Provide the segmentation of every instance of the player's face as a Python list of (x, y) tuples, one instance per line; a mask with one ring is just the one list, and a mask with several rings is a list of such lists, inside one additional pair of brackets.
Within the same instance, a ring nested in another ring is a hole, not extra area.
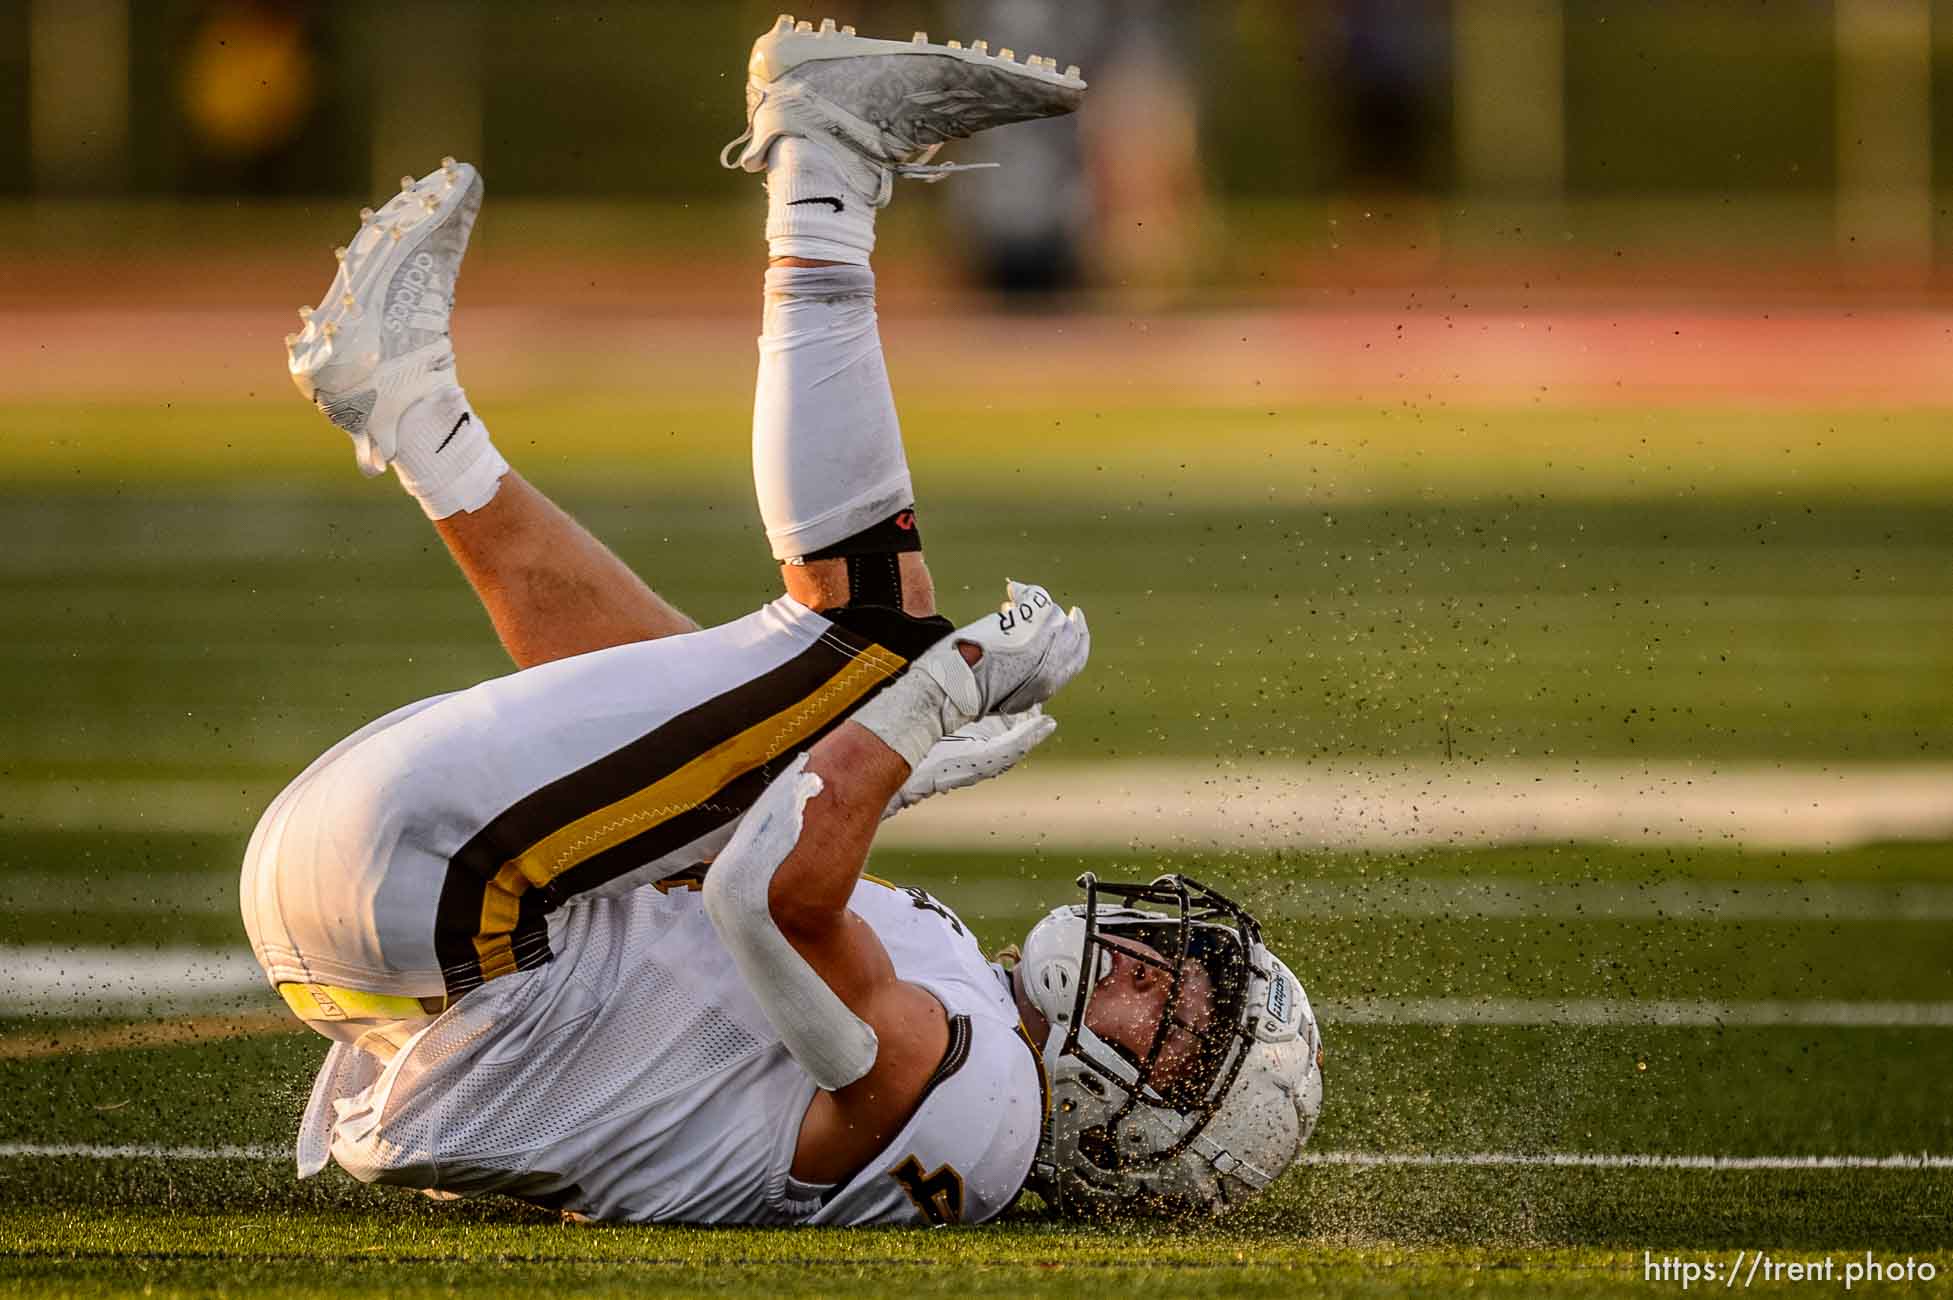
[[(1145, 1060), (1164, 1012), (1171, 983), (1170, 971), (1138, 959), (1133, 954), (1166, 960), (1156, 949), (1131, 938), (1107, 936), (1103, 942), (1111, 952), (1111, 969), (1094, 989), (1085, 1016), (1085, 1025), (1128, 1059), (1136, 1067)], [(1156, 1086), (1167, 1088), (1188, 1078), (1197, 1066), (1200, 1046), (1195, 1034), (1208, 1028), (1213, 1012), (1212, 984), (1205, 970), (1191, 961), (1186, 968), (1173, 1022), (1151, 1075)]]

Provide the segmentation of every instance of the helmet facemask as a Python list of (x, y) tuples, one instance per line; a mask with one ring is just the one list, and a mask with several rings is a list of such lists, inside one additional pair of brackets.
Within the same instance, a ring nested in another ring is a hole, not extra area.
[[(1044, 1055), (1053, 1086), (1054, 1112), (1030, 1184), (1060, 1211), (1214, 1208), (1264, 1187), (1298, 1151), (1307, 1129), (1292, 1101), (1306, 1091), (1293, 1076), (1314, 1066), (1315, 1030), (1298, 983), (1261, 943), (1259, 924), (1242, 907), (1184, 875), (1166, 875), (1149, 884), (1101, 882), (1089, 872), (1079, 878), (1086, 901), (1053, 911), (1026, 939), (1023, 972), (1030, 998), (1051, 1022)], [(1167, 980), (1167, 996), (1144, 1053), (1121, 1049), (1086, 1026), (1088, 1009), (1116, 954), (1158, 969)], [(1193, 1036), (1196, 1047), (1191, 1069), (1166, 1078), (1160, 1062), (1176, 1027)], [(1188, 1022), (1188, 992), (1195, 969), (1204, 972), (1212, 1001), (1205, 1025)], [(1236, 1115), (1220, 1143), (1206, 1134), (1217, 1115)], [(1259, 1100), (1242, 1100), (1236, 1086), (1249, 1066)], [(1244, 1118), (1255, 1131), (1244, 1141), (1255, 1150), (1239, 1153)], [(1126, 945), (1130, 939), (1146, 944), (1151, 954)], [(1308, 1043), (1298, 1043), (1305, 1019)]]

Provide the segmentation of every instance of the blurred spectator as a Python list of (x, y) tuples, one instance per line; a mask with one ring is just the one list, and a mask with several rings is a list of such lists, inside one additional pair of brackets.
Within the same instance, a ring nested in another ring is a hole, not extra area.
[(1037, 0), (969, 0), (954, 9), (962, 40), (982, 35), (1023, 55), (1035, 52), (1080, 65), (1093, 90), (1080, 114), (985, 137), (960, 155), (972, 161), (997, 161), (1004, 169), (991, 184), (969, 184), (954, 204), (983, 283), (1008, 296), (1032, 299), (1097, 283), (1153, 294), (1185, 282), (1195, 249), (1200, 200), (1196, 114), (1192, 66), (1194, 7), (1161, 0), (1070, 0), (1060, 7)]
[(318, 76), (312, 43), (299, 7), (276, 0), (227, 0), (206, 6), (189, 32), (180, 66), (180, 103), (201, 171), (231, 187), (251, 189), (260, 166), (296, 146), (315, 99)]
[(1431, 181), (1432, 159), (1443, 157), (1442, 144), (1448, 125), (1451, 47), (1447, 5), (1441, 0), (1339, 0), (1337, 31), (1341, 38), (1340, 95), (1349, 182), (1357, 189), (1392, 190), (1425, 188)]

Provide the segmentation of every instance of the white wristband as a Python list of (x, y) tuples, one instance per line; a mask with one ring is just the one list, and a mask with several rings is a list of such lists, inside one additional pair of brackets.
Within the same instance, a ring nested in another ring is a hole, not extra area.
[(981, 694), (973, 674), (953, 639), (944, 639), (915, 660), (906, 673), (853, 713), (850, 719), (866, 728), (906, 761), (912, 772), (944, 735), (974, 721), (982, 712)]

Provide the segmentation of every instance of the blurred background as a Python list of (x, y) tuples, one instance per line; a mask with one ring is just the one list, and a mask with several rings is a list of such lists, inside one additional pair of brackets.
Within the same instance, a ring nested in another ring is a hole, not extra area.
[[(1064, 893), (1082, 864), (1117, 876), (1190, 862), (1267, 909), (1330, 1026), (1354, 1098), (1318, 1141), (1411, 1149), (1474, 1143), (1725, 1152), (1945, 1150), (1953, 1132), (1929, 1085), (1953, 1066), (1953, 461), (1943, 413), (1953, 391), (1953, 0), (957, 0), (838, 0), (826, 13), (866, 34), (971, 39), (1080, 65), (1093, 90), (1076, 118), (1008, 129), (944, 155), (1003, 166), (899, 190), (879, 224), (883, 328), (946, 612), (971, 617), (1006, 573), (1043, 580), (1092, 612), (1095, 665), (1060, 703), (1061, 732), (1026, 770), (893, 823), (885, 873), (935, 886), (995, 943)], [(508, 669), (480, 614), (410, 501), (354, 473), (344, 440), (290, 390), (280, 340), (325, 286), (357, 212), (451, 153), (481, 164), (489, 196), (458, 291), (459, 370), (504, 451), (699, 619), (734, 618), (775, 591), (745, 469), (765, 203), (757, 181), (713, 161), (741, 126), (745, 50), (776, 13), (755, 3), (150, 0), (0, 0), (0, 865), (10, 898), (0, 1000), (18, 1016), (129, 1016), (175, 997), (265, 997), (238, 930), (234, 870), (258, 810), (308, 760), (373, 715)], [(142, 1132), (84, 1109), (59, 1131), (83, 1142)], [(46, 1117), (0, 1111), (5, 1137), (37, 1141)]]
[[(1134, 399), (1569, 402), (1642, 396), (1905, 405), (1946, 396), (1940, 329), (1921, 313), (1942, 295), (1953, 151), (1952, 8), (1922, 0), (1618, 3), (1601, 0), (1222, 0), (861, 2), (837, 15), (867, 31), (960, 33), (1081, 64), (1095, 87), (1082, 114), (986, 137), (959, 155), (1006, 166), (950, 187), (907, 186), (883, 224), (884, 302), (916, 322), (909, 355), (939, 358), (1024, 339), (1006, 314), (1074, 312), (1079, 326), (1011, 351), (1011, 385), (1060, 392), (1084, 370)], [(13, 0), (0, 20), (0, 399), (261, 398), (276, 376), (250, 358), (277, 338), (354, 209), (452, 152), (482, 165), (493, 197), (463, 294), (470, 380), (490, 393), (608, 391), (712, 398), (743, 382), (759, 240), (756, 186), (712, 166), (712, 149), (740, 127), (742, 50), (772, 11), (750, 3), (299, 3), (294, 0)], [(1911, 483), (1920, 457), (1898, 452), (1872, 474)]]
[[(1463, 272), (1504, 284), (1519, 259), (1626, 285), (1650, 262), (1671, 285), (1686, 264), (1697, 287), (1926, 290), (1946, 216), (1933, 196), (1947, 183), (1953, 101), (1943, 5), (1911, 0), (1619, 4), (1600, 0), (1218, 0), (1214, 3), (863, 0), (841, 16), (870, 31), (982, 31), (1083, 64), (1096, 89), (1079, 119), (999, 136), (984, 148), (1015, 163), (1009, 176), (971, 191), (954, 226), (970, 245), (957, 270), (995, 288), (1170, 290), (1207, 301), (1294, 296), (1333, 282), (1433, 282)], [(17, 0), (0, 13), (0, 195), (22, 200), (301, 202), (387, 194), (399, 174), (447, 151), (479, 160), (501, 199), (658, 211), (746, 194), (711, 169), (705, 145), (737, 123), (740, 49), (772, 14), (754, 3), (304, 3), (275, 0)]]
[[(1246, 703), (1278, 687), (1293, 713), (1237, 707), (1227, 725), (1098, 715), (1139, 751), (1457, 754), (1463, 727), (1517, 758), (1598, 751), (1940, 757), (1953, 703), (1945, 605), (1843, 557), (1946, 544), (1953, 462), (1936, 408), (1953, 395), (1947, 291), (1953, 125), (1953, 5), (1904, 0), (1660, 3), (1589, 0), (858, 2), (834, 15), (868, 33), (957, 35), (1081, 64), (1094, 87), (1081, 114), (993, 133), (954, 152), (1002, 168), (904, 186), (882, 218), (878, 265), (891, 362), (942, 563), (996, 566), (959, 528), (981, 507), (1061, 517), (983, 544), (1024, 546), (1026, 572), (1095, 563), (1127, 575), (1133, 545), (1162, 548), (1149, 577), (1247, 601), (1250, 621), (1321, 640), (1271, 603), (1323, 585), (1349, 603), (1429, 598), (1461, 574), (1420, 549), (1470, 538), (1446, 511), (1485, 510), (1550, 535), (1473, 565), (1473, 583), (1561, 583), (1589, 598), (1664, 568), (1685, 586), (1737, 581), (1729, 561), (1654, 554), (1686, 535), (1823, 548), (1793, 561), (1737, 548), (1773, 595), (1817, 601), (1816, 575), (1842, 564), (1838, 600), (1896, 600), (1878, 637), (1855, 630), (1865, 605), (1757, 606), (1756, 653), (1802, 655), (1753, 723), (1690, 711), (1696, 695), (1752, 688), (1764, 661), (1638, 624), (1626, 616), (1728, 620), (1734, 603), (1622, 602), (1589, 634), (1496, 623), (1490, 606), (1358, 622), (1342, 678), (1252, 680), (1229, 668), (1203, 687)], [(773, 582), (747, 518), (744, 453), (765, 202), (755, 179), (713, 164), (741, 123), (744, 50), (774, 14), (756, 4), (16, 0), (0, 10), (0, 460), (13, 499), (1, 526), (23, 582), (121, 534), (147, 562), (209, 540), (150, 518), (174, 502), (239, 548), (289, 546), (303, 510), (374, 512), (343, 544), (421, 537), (409, 512), (346, 469), (342, 444), (286, 387), (278, 342), (320, 290), (355, 212), (450, 153), (480, 162), (490, 195), (461, 284), (456, 333), (463, 376), (516, 462), (548, 485), (643, 521), (617, 540), (678, 594), (713, 593), (705, 617), (729, 617)], [(266, 780), (397, 692), (367, 673), (349, 698), (326, 672), (303, 741), (226, 697), (232, 747)], [(1, 726), (24, 753), (95, 763), (116, 744), (56, 738), (39, 721), (75, 700), (27, 673)], [(1618, 530), (1655, 564), (1586, 572), (1558, 546)], [(1603, 684), (1501, 666), (1523, 634)], [(1324, 562), (1321, 531), (1373, 520), (1372, 554)], [(65, 679), (120, 700), (122, 659)], [(470, 671), (497, 663), (468, 620), (451, 628)], [(1641, 711), (1618, 688), (1653, 671), (1673, 687)], [(66, 644), (34, 600), (13, 599), (5, 616)], [(1902, 655), (1917, 674), (1839, 666), (1834, 655)], [(725, 544), (658, 525), (704, 512)], [(1471, 708), (1506, 672), (1524, 700)], [(1195, 684), (1164, 668), (1143, 679), (1176, 698)], [(1865, 691), (1909, 710), (1906, 722), (1865, 709)]]
[[(1616, 4), (1600, 0), (1233, 0), (1201, 5), (981, 0), (929, 4), (882, 1), (842, 16), (872, 30), (992, 30), (1083, 62), (1096, 91), (1078, 120), (1015, 132), (989, 147), (1019, 163), (1003, 182), (976, 190), (959, 225), (973, 243), (963, 269), (995, 286), (1171, 289), (1212, 297), (1296, 293), (1328, 278), (1414, 282), (1472, 266), (1485, 276), (1523, 256), (1625, 282), (1643, 258), (1700, 263), (1715, 283), (1782, 284), (1769, 259), (1793, 253), (1797, 287), (1863, 283), (1919, 291), (1929, 284), (1943, 214), (1933, 200), (1953, 147), (1941, 124), (1953, 110), (1942, 69), (1953, 54), (1925, 0), (1792, 0), (1788, 3)], [(734, 192), (701, 150), (738, 113), (738, 51), (771, 14), (755, 3), (281, 3), (277, 0), (18, 0), (1, 15), (0, 194), (27, 200), (312, 200), (381, 194), (432, 150), (479, 159), (501, 199), (644, 207), (723, 202)]]

